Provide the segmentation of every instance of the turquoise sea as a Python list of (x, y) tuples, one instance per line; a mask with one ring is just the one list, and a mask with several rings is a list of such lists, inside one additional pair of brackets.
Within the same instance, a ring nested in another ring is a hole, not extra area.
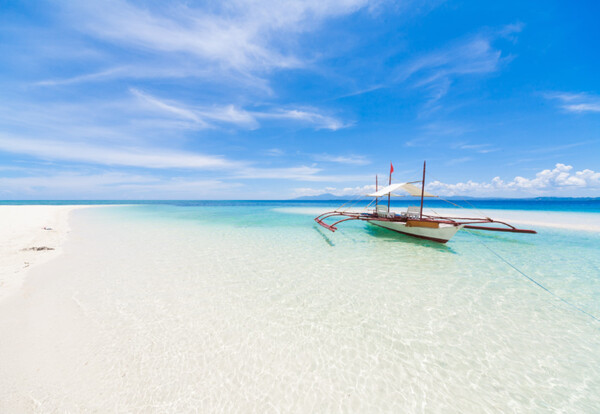
[[(238, 206), (242, 207), (251, 206), (313, 206), (335, 208), (349, 200), (334, 201), (322, 200), (307, 201), (303, 200), (220, 200), (0, 200), (0, 205), (116, 205), (168, 205), (196, 207), (205, 206)], [(448, 201), (426, 199), (426, 206), (435, 207), (449, 207), (454, 203), (466, 208), (495, 209), (547, 211), (582, 212), (589, 212), (600, 213), (600, 198), (542, 198), (540, 199), (478, 199), (456, 200), (452, 199)], [(419, 201), (415, 199), (409, 201), (393, 199), (391, 205), (401, 207), (409, 205), (417, 205)], [(358, 205), (365, 206), (369, 201), (359, 201)]]
[[(446, 246), (412, 238), (350, 221), (334, 234), (316, 225), (312, 217), (339, 204), (335, 202), (227, 201), (151, 202), (76, 210), (72, 215), (70, 237), (61, 256), (30, 274), (25, 287), (29, 297), (20, 304), (24, 315), (13, 324), (28, 323), (31, 330), (11, 340), (28, 361), (37, 361), (11, 380), (12, 395), (31, 394), (38, 411), (201, 412), (594, 412), (600, 411), (600, 321), (600, 268), (600, 231), (581, 229), (600, 225), (600, 200), (467, 200), (481, 212), (518, 218), (520, 227), (537, 229), (538, 235), (460, 231)], [(46, 362), (47, 352), (56, 352), (61, 364)], [(51, 329), (34, 326), (40, 317)], [(444, 207), (430, 201), (425, 205), (435, 209)]]

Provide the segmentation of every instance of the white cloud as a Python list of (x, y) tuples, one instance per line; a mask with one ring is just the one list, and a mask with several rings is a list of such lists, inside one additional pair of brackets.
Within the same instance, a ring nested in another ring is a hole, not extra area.
[[(428, 191), (441, 196), (505, 197), (514, 196), (521, 197), (544, 196), (581, 196), (583, 192), (588, 191), (590, 196), (600, 196), (600, 173), (587, 169), (574, 172), (572, 166), (558, 163), (553, 169), (547, 169), (539, 172), (532, 178), (526, 178), (518, 176), (508, 182), (503, 181), (500, 177), (495, 177), (489, 182), (480, 182), (470, 181), (451, 184), (438, 181), (433, 181), (426, 185)], [(339, 188), (330, 186), (321, 188), (303, 187), (294, 189), (293, 196), (314, 196), (328, 193), (338, 196), (344, 196), (365, 195), (374, 190), (375, 185), (364, 185), (366, 186), (346, 187)], [(362, 177), (362, 181), (368, 181), (370, 177)]]
[(272, 112), (252, 112), (258, 118), (294, 120), (312, 124), (318, 129), (328, 129), (333, 131), (351, 126), (353, 123), (345, 123), (333, 117), (321, 114), (313, 110), (305, 109), (306, 110), (290, 109), (282, 109)]
[(580, 171), (572, 172), (573, 166), (557, 163), (553, 169), (546, 169), (537, 173), (534, 178), (527, 178), (519, 176), (508, 182), (503, 181), (500, 177), (496, 177), (489, 182), (477, 182), (471, 181), (449, 184), (438, 181), (433, 181), (426, 186), (428, 190), (441, 195), (451, 196), (458, 195), (480, 196), (525, 195), (560, 195), (572, 190), (600, 190), (600, 173), (587, 169)]
[(507, 184), (507, 187), (514, 187), (527, 189), (548, 190), (564, 187), (596, 187), (600, 186), (600, 174), (588, 169), (571, 173), (573, 167), (568, 165), (558, 163), (553, 170), (547, 169), (537, 173), (535, 178), (529, 179), (521, 177), (517, 177), (511, 182)]
[(600, 112), (600, 97), (585, 93), (551, 92), (553, 93), (546, 93), (545, 96), (548, 99), (556, 100), (560, 102), (559, 107), (568, 112), (580, 113), (591, 112)]
[(354, 165), (365, 165), (370, 164), (370, 161), (363, 156), (357, 155), (351, 155), (345, 156), (325, 154), (314, 154), (312, 158), (316, 161), (329, 162), (334, 163)]

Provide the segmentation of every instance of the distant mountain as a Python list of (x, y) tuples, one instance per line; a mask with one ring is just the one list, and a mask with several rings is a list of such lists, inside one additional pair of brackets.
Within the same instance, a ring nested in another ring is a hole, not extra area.
[(580, 201), (584, 200), (589, 201), (600, 201), (600, 197), (535, 197), (534, 200), (552, 201), (557, 200), (555, 201), (560, 201), (575, 200)]
[[(319, 194), (321, 195), (309, 196), (302, 196), (297, 198), (291, 199), (298, 201), (337, 201), (360, 200), (370, 200), (374, 197), (364, 196), (357, 197), (355, 196), (337, 196), (333, 194), (329, 193)], [(459, 196), (454, 196), (450, 197), (442, 197), (443, 199), (450, 200), (467, 200), (476, 199), (475, 197)], [(406, 196), (408, 197), (392, 197), (392, 200), (420, 200), (419, 197)]]

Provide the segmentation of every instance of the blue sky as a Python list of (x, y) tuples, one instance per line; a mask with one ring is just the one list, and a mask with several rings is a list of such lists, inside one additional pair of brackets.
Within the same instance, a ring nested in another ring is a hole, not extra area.
[(375, 174), (386, 177), (390, 161), (395, 165), (394, 181), (418, 180), (423, 160), (427, 158), (429, 190), (444, 195), (520, 197), (535, 196), (600, 196), (600, 55), (598, 47), (600, 7), (597, 2), (519, 1), (400, 1), (326, 0), (285, 2), (253, 0), (217, 1), (136, 1), (112, 0), (100, 2), (62, 1), (0, 2), (0, 199), (278, 199), (329, 192), (337, 195), (363, 193), (373, 184)]

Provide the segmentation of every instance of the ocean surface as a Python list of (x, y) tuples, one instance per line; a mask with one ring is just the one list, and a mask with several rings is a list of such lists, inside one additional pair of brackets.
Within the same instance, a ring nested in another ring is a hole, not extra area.
[[(371, 200), (354, 202), (350, 200), (260, 200), (256, 201), (250, 200), (145, 200), (0, 200), (0, 205), (168, 205), (193, 207), (228, 206), (234, 207), (261, 206), (269, 207), (284, 206), (296, 206), (334, 208), (338, 207), (343, 203), (348, 203), (364, 208)], [(458, 205), (463, 208), (474, 209), (526, 210), (541, 211), (586, 212), (600, 213), (600, 198), (554, 198), (524, 199), (451, 199), (447, 201), (440, 199), (427, 199), (425, 205), (433, 208), (438, 207), (451, 207)], [(391, 205), (398, 208), (410, 205), (418, 205), (420, 200), (408, 197), (403, 199), (391, 199)]]
[[(337, 205), (331, 202), (228, 201), (224, 202), (156, 202), (75, 210), (72, 215), (70, 236), (62, 256), (30, 272), (22, 295), (0, 304), (0, 351), (4, 353), (0, 376), (0, 411), (5, 412), (273, 412), (564, 412), (595, 413), (600, 411), (600, 321), (600, 268), (600, 231), (584, 229), (600, 225), (599, 200), (467, 200), (474, 206), (467, 215), (505, 216), (517, 219), (520, 227), (537, 229), (538, 235), (461, 231), (446, 245), (411, 238), (358, 222), (343, 223), (335, 234), (315, 224), (312, 217)], [(428, 201), (434, 211), (445, 206)]]

